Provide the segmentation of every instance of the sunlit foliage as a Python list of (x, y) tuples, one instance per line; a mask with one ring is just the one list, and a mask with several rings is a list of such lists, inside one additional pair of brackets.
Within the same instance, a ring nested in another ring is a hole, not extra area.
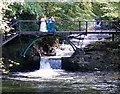
[(13, 61), (9, 59), (10, 60), (5, 61), (5, 58), (0, 58), (0, 72), (4, 73), (6, 73), (4, 74), (9, 73), (10, 69), (9, 71), (9, 68), (14, 66), (15, 65), (20, 65), (20, 63)]

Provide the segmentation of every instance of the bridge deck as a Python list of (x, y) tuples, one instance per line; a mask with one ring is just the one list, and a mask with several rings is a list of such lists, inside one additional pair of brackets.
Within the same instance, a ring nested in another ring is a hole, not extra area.
[(109, 31), (111, 30), (107, 30), (101, 31), (102, 30), (92, 31), (92, 30), (87, 32), (85, 31), (61, 31), (51, 32), (47, 32), (33, 31), (21, 31), (17, 33), (24, 35), (31, 34), (40, 34), (38, 35), (43, 34), (64, 34), (62, 35), (66, 34), (68, 35), (71, 34), (87, 34), (85, 33), (90, 34), (117, 34), (115, 33), (120, 34), (120, 31), (116, 32), (115, 30), (113, 31), (114, 30)]
[(30, 35), (35, 34), (39, 35), (46, 34), (53, 34), (57, 35), (57, 34), (61, 35), (65, 35), (76, 34), (82, 34), (80, 35), (85, 34), (117, 34), (115, 33), (120, 34), (120, 31), (116, 32), (115, 30), (95, 30), (97, 31), (93, 30), (88, 30), (90, 31), (85, 32), (87, 31), (61, 31), (51, 32), (47, 32), (33, 31), (16, 31), (17, 34), (16, 34), (12, 36), (6, 40), (2, 42), (2, 45), (0, 45), (0, 47), (12, 40), (13, 39), (19, 35)]

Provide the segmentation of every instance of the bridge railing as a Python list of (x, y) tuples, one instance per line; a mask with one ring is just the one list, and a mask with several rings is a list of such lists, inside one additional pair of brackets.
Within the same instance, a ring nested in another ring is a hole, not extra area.
[[(116, 31), (119, 30), (119, 26), (117, 24), (120, 22), (116, 21), (108, 21), (101, 20), (97, 21), (55, 21), (55, 25), (56, 31), (83, 31), (87, 32), (92, 31), (99, 31), (97, 30), (102, 31), (106, 30), (110, 31), (112, 30)], [(18, 23), (19, 23), (19, 27), (18, 31), (39, 31), (40, 25), (38, 24), (38, 20), (19, 20)], [(116, 24), (116, 28), (115, 26)]]
[[(81, 32), (105, 32), (103, 31), (108, 32), (115, 32), (115, 33), (119, 31), (120, 31), (120, 21), (114, 21), (104, 20), (101, 20), (97, 21), (55, 21), (55, 25), (56, 31), (64, 31), (66, 32), (69, 31), (67, 32), (71, 31), (69, 32), (73, 31), (72, 32), (76, 31)], [(30, 31), (35, 32), (39, 32), (40, 24), (38, 24), (38, 20), (18, 20), (18, 21), (10, 26), (11, 27), (16, 24), (18, 24), (17, 27), (16, 31), (17, 30), (16, 32), (15, 32), (13, 33), (19, 32), (28, 32)], [(14, 32), (7, 32), (1, 35), (3, 35), (3, 41), (7, 40), (11, 37), (15, 35), (12, 33)], [(10, 33), (10, 35), (8, 34)], [(114, 34), (113, 35), (114, 37)]]

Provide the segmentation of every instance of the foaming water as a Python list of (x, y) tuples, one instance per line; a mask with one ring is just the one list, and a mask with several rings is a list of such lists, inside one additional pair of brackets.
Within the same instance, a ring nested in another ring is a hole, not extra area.
[(56, 56), (61, 57), (59, 58), (64, 57), (70, 57), (74, 52), (73, 48), (69, 45), (68, 44), (64, 44), (64, 42), (60, 47), (59, 49), (55, 49), (56, 53)]
[[(33, 72), (26, 72), (26, 73), (22, 73), (21, 72), (14, 75), (18, 75), (18, 76), (26, 76), (26, 77), (42, 77), (42, 78), (50, 78), (55, 76), (57, 76), (61, 74), (59, 72), (62, 72), (63, 70), (60, 69), (61, 68), (61, 62), (59, 61), (59, 63), (54, 63), (55, 61), (54, 62), (50, 62), (56, 65), (51, 65), (56, 68), (54, 69), (50, 66), (49, 60), (48, 60), (49, 58), (48, 57), (41, 57), (40, 66), (39, 70), (37, 70)], [(57, 66), (59, 64), (59, 66)], [(59, 63), (60, 63), (60, 64)]]
[(79, 36), (76, 38), (84, 38), (82, 40), (76, 39), (71, 39), (72, 42), (79, 48), (83, 47), (81, 48), (83, 48), (89, 44), (94, 43), (99, 41), (103, 41), (107, 39), (104, 38), (111, 37), (111, 35), (107, 34), (89, 34), (87, 35), (80, 35), (82, 36), (74, 35), (75, 36)]
[(62, 70), (50, 69), (39, 69), (41, 70), (37, 70), (33, 72), (19, 73), (15, 75), (21, 76), (32, 77), (38, 77), (45, 78), (49, 78), (60, 75), (59, 72), (59, 71), (63, 71)]

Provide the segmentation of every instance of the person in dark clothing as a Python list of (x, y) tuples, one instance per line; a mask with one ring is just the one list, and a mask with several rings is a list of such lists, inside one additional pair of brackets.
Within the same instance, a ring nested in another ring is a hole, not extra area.
[(9, 25), (13, 28), (15, 28), (10, 31), (12, 32), (16, 32), (18, 24), (17, 25), (17, 20), (15, 16), (12, 20), (11, 20)]

